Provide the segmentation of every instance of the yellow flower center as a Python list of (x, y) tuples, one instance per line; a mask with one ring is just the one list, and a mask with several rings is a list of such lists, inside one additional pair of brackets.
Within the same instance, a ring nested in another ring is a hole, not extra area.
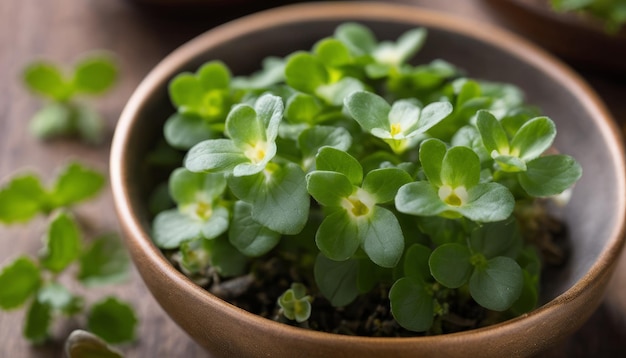
[(375, 204), (375, 200), (371, 196), (371, 195), (362, 189), (358, 188), (355, 193), (348, 197), (343, 199), (342, 206), (344, 208), (354, 216), (357, 217), (361, 217), (370, 214), (371, 209)]
[(399, 123), (394, 123), (390, 125), (390, 134), (393, 138), (394, 137), (402, 132), (401, 124)]
[(350, 203), (352, 207), (351, 206), (351, 211), (354, 216), (361, 216), (365, 215), (369, 212), (369, 208), (361, 201), (359, 199), (349, 198), (347, 199)]
[(266, 143), (262, 142), (258, 142), (253, 146), (251, 146), (246, 150), (245, 155), (250, 159), (252, 163), (257, 164), (259, 163), (265, 158), (266, 154), (267, 147)]
[(457, 207), (462, 205), (466, 203), (468, 199), (467, 189), (463, 186), (453, 188), (448, 185), (444, 185), (439, 188), (438, 194), (441, 200), (448, 205)]
[(206, 220), (210, 218), (212, 214), (212, 206), (209, 202), (200, 201), (196, 204), (195, 213), (200, 219)]
[(223, 97), (221, 91), (217, 90), (212, 90), (204, 95), (204, 111), (205, 115), (213, 118), (222, 115)]

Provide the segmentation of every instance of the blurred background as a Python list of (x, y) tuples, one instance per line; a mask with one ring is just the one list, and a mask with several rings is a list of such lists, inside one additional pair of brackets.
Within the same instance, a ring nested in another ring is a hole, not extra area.
[[(148, 72), (166, 55), (188, 40), (222, 23), (253, 12), (281, 5), (291, 1), (199, 0), (1, 0), (0, 5), (0, 187), (14, 173), (29, 170), (39, 174), (45, 181), (55, 176), (56, 170), (73, 158), (108, 174), (110, 141), (119, 115), (132, 92)], [(599, 94), (623, 131), (626, 115), (626, 37), (623, 32), (607, 36), (598, 24), (582, 25), (574, 18), (560, 19), (545, 11), (545, 6), (535, 6), (538, 1), (507, 0), (396, 0), (390, 1), (437, 10), (503, 27), (529, 38), (565, 60), (579, 72)], [(93, 50), (108, 50), (118, 58), (121, 71), (119, 81), (112, 91), (93, 102), (106, 121), (106, 135), (102, 146), (91, 146), (75, 141), (40, 142), (28, 132), (28, 121), (42, 105), (42, 100), (29, 93), (22, 84), (20, 73), (29, 62), (42, 58), (68, 67), (82, 55)], [(127, 283), (106, 289), (133, 304), (140, 320), (137, 342), (120, 347), (127, 357), (190, 357), (207, 355), (167, 317), (147, 291), (137, 273), (133, 271)], [(622, 260), (604, 303), (587, 324), (572, 337), (543, 355), (547, 357), (626, 357), (626, 260)], [(84, 322), (70, 320), (53, 327), (53, 341), (43, 346), (32, 346), (21, 336), (24, 309), (0, 313), (0, 357), (61, 357), (64, 338), (75, 328), (83, 326)], [(45, 230), (46, 220), (40, 217), (28, 225), (0, 226), (0, 267), (22, 253), (36, 255), (41, 245), (40, 237)], [(110, 190), (108, 186), (103, 195), (79, 207), (78, 211), (87, 232), (119, 231)], [(95, 294), (85, 290), (85, 296), (93, 298)], [(570, 40), (560, 36), (568, 33)]]

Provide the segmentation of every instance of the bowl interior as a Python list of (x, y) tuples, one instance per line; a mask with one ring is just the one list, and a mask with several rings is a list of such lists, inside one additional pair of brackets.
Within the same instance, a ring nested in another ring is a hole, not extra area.
[(417, 26), (425, 26), (428, 30), (428, 42), (412, 62), (423, 63), (436, 59), (443, 59), (465, 70), (470, 77), (515, 84), (526, 93), (528, 103), (535, 105), (555, 121), (559, 130), (555, 144), (559, 151), (573, 156), (582, 164), (584, 174), (573, 190), (571, 201), (560, 213), (569, 227), (572, 252), (568, 263), (556, 273), (542, 294), (544, 303), (572, 288), (586, 274), (609, 245), (615, 246), (616, 232), (621, 231), (624, 212), (624, 183), (622, 149), (603, 107), (583, 83), (566, 68), (525, 43), (519, 48), (519, 42), (508, 42), (509, 38), (500, 34), (461, 34), (453, 21), (438, 22), (411, 18), (409, 14), (402, 18), (389, 19), (385, 13), (376, 14), (355, 12), (350, 15), (280, 19), (267, 28), (259, 26), (252, 31), (240, 31), (241, 27), (198, 38), (169, 57), (148, 77), (135, 95), (135, 107), (125, 114), (134, 117), (125, 142), (124, 172), (130, 173), (122, 181), (129, 193), (130, 211), (136, 214), (146, 235), (149, 231), (149, 216), (146, 203), (151, 176), (147, 170), (145, 160), (148, 152), (161, 136), (163, 121), (174, 112), (167, 95), (167, 82), (180, 71), (194, 71), (205, 61), (218, 59), (227, 64), (234, 74), (243, 75), (259, 69), (261, 60), (268, 56), (284, 56), (297, 50), (308, 49), (318, 40), (332, 34), (337, 25), (346, 21), (357, 21), (370, 27), (379, 39), (394, 39), (402, 33)]

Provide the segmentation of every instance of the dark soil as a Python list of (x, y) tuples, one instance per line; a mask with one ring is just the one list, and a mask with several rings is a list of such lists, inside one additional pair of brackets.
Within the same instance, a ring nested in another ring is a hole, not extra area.
[[(293, 260), (280, 257), (276, 255), (268, 255), (255, 263), (250, 274), (222, 281), (214, 274), (196, 281), (210, 292), (232, 304), (257, 315), (287, 324), (320, 331), (349, 335), (380, 337), (399, 337), (423, 335), (400, 327), (391, 314), (388, 293), (390, 286), (382, 285), (375, 288), (368, 293), (361, 295), (350, 305), (340, 308), (332, 307), (329, 301), (320, 294), (313, 294), (312, 311), (310, 319), (301, 324), (288, 320), (281, 315), (277, 303), (278, 297), (289, 288), (293, 282), (299, 282), (310, 288), (316, 287), (313, 277), (309, 273), (299, 272)], [(567, 237), (565, 227), (560, 221), (540, 210), (542, 214), (527, 222), (522, 222), (526, 239), (536, 245), (544, 262), (544, 268), (553, 269), (564, 264), (568, 255)], [(433, 323), (433, 328), (425, 334), (449, 333), (477, 328), (493, 324), (511, 317), (487, 310), (478, 305), (467, 295), (460, 297), (463, 293), (457, 292), (448, 309), (449, 313)]]

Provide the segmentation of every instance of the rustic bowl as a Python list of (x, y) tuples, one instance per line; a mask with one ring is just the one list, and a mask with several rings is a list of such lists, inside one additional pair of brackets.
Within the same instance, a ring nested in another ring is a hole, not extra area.
[[(626, 188), (623, 148), (618, 132), (607, 111), (596, 95), (581, 78), (560, 62), (524, 40), (492, 27), (412, 7), (385, 4), (332, 2), (294, 5), (252, 15), (216, 28), (187, 43), (163, 60), (144, 80), (130, 99), (121, 116), (113, 142), (111, 157), (111, 179), (117, 211), (126, 235), (126, 244), (143, 279), (159, 303), (184, 330), (216, 357), (396, 357), (424, 355), (498, 357), (530, 356), (548, 347), (580, 327), (600, 303), (623, 244)], [(257, 69), (262, 58), (271, 55), (285, 55), (300, 49), (308, 49), (317, 40), (331, 33), (343, 21), (358, 21), (372, 28), (380, 39), (391, 39), (411, 28), (422, 26), (429, 30), (429, 39), (417, 58), (420, 62), (443, 58), (464, 68), (474, 77), (517, 84), (527, 93), (528, 101), (539, 106), (556, 122), (559, 129), (556, 144), (561, 151), (574, 156), (581, 164), (585, 173), (574, 189), (571, 201), (561, 214), (570, 229), (573, 248), (569, 264), (548, 279), (541, 307), (528, 314), (490, 327), (447, 335), (407, 338), (375, 338), (338, 335), (300, 329), (262, 318), (224, 302), (193, 283), (171, 265), (151, 241), (146, 192), (150, 178), (143, 169), (147, 154), (161, 136), (163, 122), (173, 111), (167, 95), (167, 82), (180, 71), (194, 70), (206, 60), (219, 59), (227, 63), (236, 74), (247, 74)]]
[(551, 7), (548, 0), (486, 0), (499, 13), (510, 29), (532, 40), (549, 51), (561, 57), (576, 66), (582, 69), (617, 75), (626, 76), (626, 27), (621, 28), (618, 32), (610, 34), (606, 32), (603, 24), (597, 19), (573, 13), (555, 12)]

